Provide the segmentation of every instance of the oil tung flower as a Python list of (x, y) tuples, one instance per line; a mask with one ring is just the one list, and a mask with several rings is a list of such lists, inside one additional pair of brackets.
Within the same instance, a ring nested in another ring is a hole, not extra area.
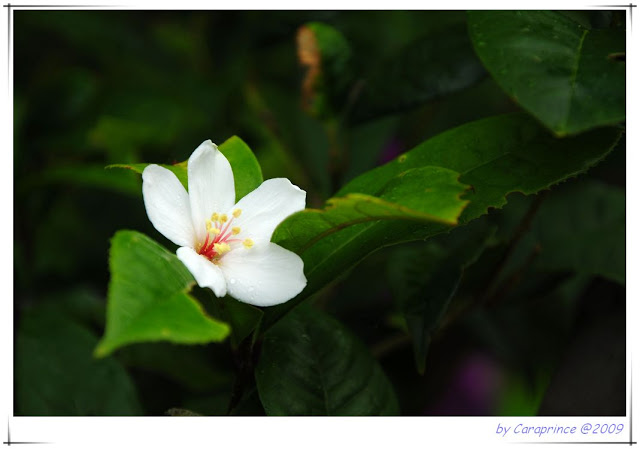
[(269, 179), (236, 203), (233, 172), (228, 161), (211, 141), (207, 140), (194, 151), (188, 162), (188, 193), (175, 175), (168, 169), (155, 165), (148, 165), (143, 172), (143, 196), (148, 217), (155, 228), (178, 246), (177, 255), (193, 275), (200, 287), (209, 288), (219, 297), (229, 295), (243, 302), (259, 306), (269, 306), (283, 303), (296, 296), (306, 285), (301, 257), (269, 241), (277, 225), (294, 212), (304, 209), (306, 193), (285, 178)]

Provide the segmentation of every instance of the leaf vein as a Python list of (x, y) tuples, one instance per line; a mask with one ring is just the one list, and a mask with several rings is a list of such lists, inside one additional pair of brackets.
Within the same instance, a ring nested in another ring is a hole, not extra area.
[(566, 133), (566, 131), (571, 114), (572, 104), (574, 100), (576, 84), (577, 75), (579, 68), (582, 53), (582, 49), (584, 41), (589, 31), (588, 29), (585, 29), (580, 39), (576, 52), (577, 53), (570, 80), (570, 88), (571, 88), (568, 100), (567, 111), (564, 122), (563, 129)]

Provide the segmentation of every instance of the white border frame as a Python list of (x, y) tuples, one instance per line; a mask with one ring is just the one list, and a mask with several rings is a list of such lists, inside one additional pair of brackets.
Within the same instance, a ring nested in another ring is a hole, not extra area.
[[(8, 269), (14, 251), (4, 251), (0, 283), (7, 292), (0, 313), (0, 360), (8, 361), (0, 372), (0, 417), (7, 417), (12, 442), (48, 442), (57, 447), (101, 448), (106, 447), (266, 447), (325, 448), (331, 445), (342, 447), (397, 447), (403, 444), (421, 447), (459, 447), (466, 445), (513, 443), (589, 443), (590, 448), (597, 441), (629, 445), (631, 436), (627, 431), (638, 421), (632, 414), (632, 404), (637, 404), (638, 367), (632, 372), (633, 354), (638, 335), (634, 325), (638, 322), (636, 300), (639, 292), (637, 271), (640, 240), (634, 232), (627, 232), (627, 417), (476, 417), (307, 418), (205, 417), (167, 417), (107, 418), (13, 417), (13, 270)], [(637, 131), (637, 91), (632, 74), (638, 79), (637, 35), (640, 31), (640, 9), (624, 7), (622, 2), (595, 2), (591, 4), (575, 1), (512, 2), (489, 0), (480, 4), (469, 1), (448, 2), (444, 5), (405, 0), (390, 2), (352, 0), (347, 3), (343, 0), (307, 1), (303, 4), (285, 0), (268, 3), (252, 0), (231, 3), (184, 1), (177, 3), (166, 1), (98, 2), (94, 1), (60, 2), (26, 0), (17, 2), (21, 5), (43, 5), (40, 9), (59, 9), (56, 4), (90, 5), (92, 9), (319, 9), (559, 9), (633, 9), (627, 16), (627, 190), (627, 230), (640, 229), (640, 222), (636, 201), (640, 194), (637, 172), (640, 168)], [(3, 65), (9, 60), (9, 70), (2, 70), (2, 83), (5, 92), (2, 113), (2, 142), (11, 162), (6, 161), (1, 165), (0, 190), (13, 193), (13, 48), (5, 41), (13, 30), (9, 28), (8, 16), (20, 7), (2, 9), (4, 17), (0, 17), (0, 32), (4, 44), (0, 49)], [(575, 426), (579, 430), (586, 423), (620, 423), (625, 423), (625, 431), (616, 437), (594, 439), (580, 434), (567, 435), (559, 434), (542, 436), (527, 434), (500, 436), (496, 434), (497, 425), (515, 427), (521, 423), (527, 426)], [(4, 220), (1, 224), (9, 245), (12, 249), (13, 221)], [(14, 197), (4, 197), (13, 212)], [(89, 9), (83, 5), (63, 9)], [(1, 441), (8, 441), (4, 434)]]

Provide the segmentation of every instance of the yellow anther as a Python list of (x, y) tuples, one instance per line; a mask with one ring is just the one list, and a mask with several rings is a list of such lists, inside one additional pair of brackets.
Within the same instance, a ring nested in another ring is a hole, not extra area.
[(233, 211), (233, 215), (236, 219), (237, 218), (241, 215), (242, 211), (241, 209), (236, 209)]
[(209, 231), (210, 231), (212, 224), (211, 220), (207, 219), (205, 223), (206, 223), (206, 230)]
[(241, 228), (239, 227), (232, 227), (232, 234), (235, 235), (239, 234), (241, 232)]
[(219, 219), (219, 214), (217, 213), (213, 213), (211, 217), (211, 221), (214, 222), (218, 221)]
[(248, 238), (243, 241), (243, 245), (247, 248), (251, 248), (254, 244), (253, 240)]
[(223, 253), (229, 252), (231, 248), (230, 247), (227, 243), (217, 243), (213, 245), (215, 250), (219, 255), (225, 254)]
[(228, 218), (226, 214), (222, 214), (219, 218), (219, 220), (221, 223), (225, 223), (228, 219)]
[(215, 235), (219, 235), (221, 232), (221, 230), (217, 228), (214, 228), (209, 231), (213, 232)]

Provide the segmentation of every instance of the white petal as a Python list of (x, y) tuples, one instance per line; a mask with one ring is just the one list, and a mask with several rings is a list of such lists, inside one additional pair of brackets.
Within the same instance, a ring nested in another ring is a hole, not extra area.
[(228, 161), (211, 141), (207, 140), (200, 145), (189, 158), (188, 165), (188, 178), (189, 194), (193, 224), (198, 241), (204, 241), (206, 232), (205, 222), (214, 212), (223, 213), (232, 207), (235, 201), (235, 191), (233, 173)]
[(293, 298), (303, 290), (307, 282), (303, 272), (303, 261), (298, 255), (273, 243), (267, 242), (262, 244), (257, 244), (249, 249), (243, 247), (233, 250), (221, 258), (219, 265), (227, 282), (228, 292), (231, 296), (243, 302), (259, 306), (271, 306), (285, 302)]
[(216, 296), (221, 297), (225, 296), (227, 292), (227, 286), (222, 271), (205, 257), (200, 255), (189, 247), (182, 247), (177, 250), (177, 256), (185, 265), (192, 274), (200, 287), (205, 288), (210, 288)]
[(238, 237), (250, 238), (256, 241), (264, 240), (269, 241), (275, 228), (288, 216), (305, 208), (306, 192), (293, 184), (287, 178), (274, 178), (264, 182), (256, 189), (248, 194), (235, 205), (233, 210), (238, 209), (242, 211), (240, 216), (234, 220), (234, 225), (241, 228), (243, 233)]
[(193, 246), (195, 238), (191, 217), (191, 210), (188, 194), (176, 176), (168, 169), (155, 165), (149, 165), (144, 169), (142, 174), (143, 184), (142, 188), (145, 207), (149, 218), (154, 227), (167, 238), (179, 246)]

